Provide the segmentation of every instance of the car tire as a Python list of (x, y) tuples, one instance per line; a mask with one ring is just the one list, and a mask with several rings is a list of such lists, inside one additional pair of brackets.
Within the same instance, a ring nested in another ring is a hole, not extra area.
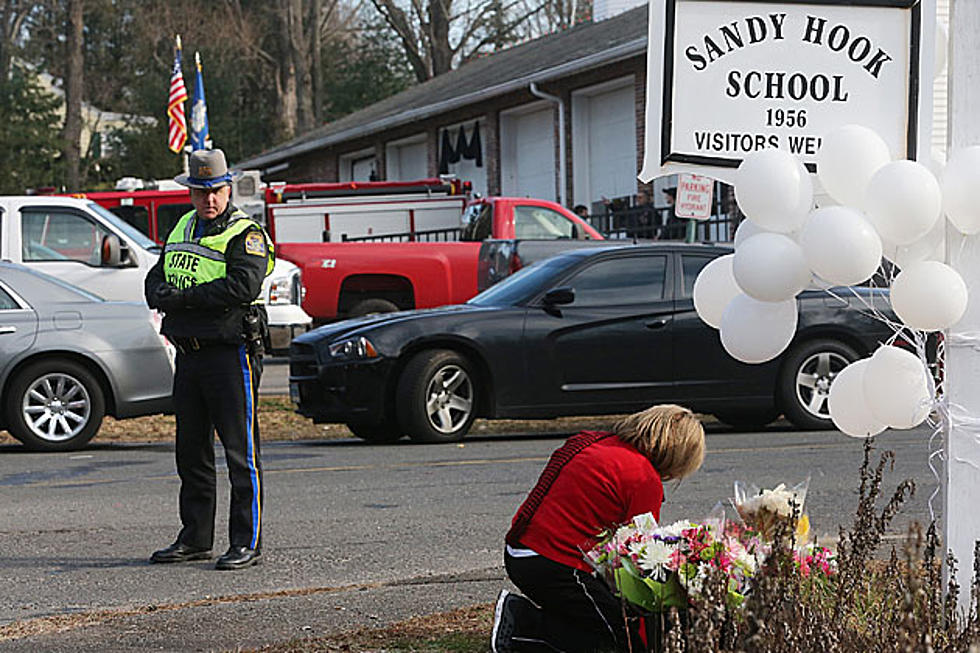
[(397, 424), (390, 420), (385, 420), (380, 423), (353, 421), (348, 422), (346, 425), (351, 432), (357, 437), (367, 442), (377, 444), (383, 444), (392, 443), (402, 438), (404, 434)]
[(722, 422), (737, 429), (744, 430), (756, 430), (761, 429), (776, 419), (780, 415), (775, 408), (761, 409), (731, 409), (714, 413), (717, 419)]
[(29, 365), (15, 375), (10, 384), (5, 408), (8, 427), (11, 434), (28, 448), (37, 451), (69, 451), (82, 448), (91, 440), (100, 427), (105, 413), (105, 400), (102, 388), (92, 373), (79, 363), (63, 359), (48, 359)]
[(463, 356), (451, 350), (428, 350), (416, 354), (405, 367), (400, 377), (397, 390), (398, 423), (413, 441), (426, 443), (451, 442), (461, 440), (470, 429), (476, 414), (476, 377), (472, 364)]
[(798, 428), (808, 430), (827, 430), (835, 428), (829, 416), (829, 392), (832, 381), (843, 368), (860, 357), (854, 348), (837, 340), (817, 339), (796, 344), (784, 358), (778, 389), (780, 404), (787, 419)]
[(351, 308), (348, 313), (349, 317), (358, 317), (373, 314), (395, 312), (400, 310), (396, 304), (386, 299), (374, 298), (360, 301)]

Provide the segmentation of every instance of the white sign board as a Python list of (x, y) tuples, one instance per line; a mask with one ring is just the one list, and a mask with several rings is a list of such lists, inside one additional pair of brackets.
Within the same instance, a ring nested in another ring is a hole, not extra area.
[(765, 148), (782, 148), (800, 156), (813, 172), (821, 138), (840, 126), (856, 123), (870, 127), (884, 138), (895, 158), (916, 158), (921, 151), (928, 157), (932, 114), (932, 90), (935, 29), (935, 0), (800, 0), (796, 2), (729, 0), (651, 0), (648, 57), (645, 160), (641, 180), (689, 170), (731, 182), (734, 170), (748, 153)]
[(708, 220), (711, 214), (714, 180), (708, 177), (691, 174), (683, 174), (678, 176), (675, 204), (675, 215), (680, 218), (685, 218), (699, 220)]

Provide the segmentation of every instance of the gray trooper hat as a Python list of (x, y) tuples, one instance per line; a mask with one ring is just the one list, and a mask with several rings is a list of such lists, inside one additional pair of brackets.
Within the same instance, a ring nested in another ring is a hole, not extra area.
[(228, 168), (223, 150), (218, 149), (212, 150), (196, 150), (190, 155), (188, 165), (189, 173), (180, 175), (174, 178), (175, 182), (191, 188), (204, 189), (216, 189), (231, 184), (232, 175)]

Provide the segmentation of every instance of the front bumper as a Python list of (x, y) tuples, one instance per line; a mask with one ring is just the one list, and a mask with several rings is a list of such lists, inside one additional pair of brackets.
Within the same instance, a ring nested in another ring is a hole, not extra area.
[(379, 422), (383, 420), (389, 407), (387, 401), (389, 381), (395, 362), (386, 358), (319, 365), (310, 351), (307, 355), (298, 354), (296, 344), (290, 350), (290, 394), (298, 413), (318, 423)]
[(312, 328), (312, 319), (300, 306), (292, 304), (271, 304), (266, 307), (269, 323), (268, 324), (272, 353), (283, 354), (288, 350), (293, 339)]

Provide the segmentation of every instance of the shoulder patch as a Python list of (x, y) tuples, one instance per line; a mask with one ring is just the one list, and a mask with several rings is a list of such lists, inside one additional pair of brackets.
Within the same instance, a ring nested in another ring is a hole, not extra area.
[(245, 242), (245, 251), (247, 253), (259, 256), (265, 256), (267, 253), (267, 247), (263, 235), (258, 231), (253, 230), (246, 235)]

